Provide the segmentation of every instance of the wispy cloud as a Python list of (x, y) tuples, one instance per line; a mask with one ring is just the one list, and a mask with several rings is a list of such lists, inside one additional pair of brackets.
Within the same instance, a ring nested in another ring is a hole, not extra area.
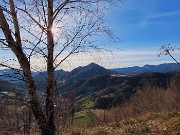
[[(88, 54), (82, 53), (74, 55), (71, 56), (73, 57), (69, 57), (65, 62), (60, 65), (59, 69), (63, 69), (69, 71), (79, 66), (84, 66), (92, 62), (94, 62), (106, 68), (116, 68), (134, 66), (142, 66), (146, 64), (154, 64), (169, 63), (174, 62), (169, 56), (165, 55), (163, 55), (160, 57), (157, 56), (158, 52), (155, 48), (153, 51), (151, 47), (150, 49), (139, 49), (120, 51), (113, 51), (112, 53), (108, 52), (93, 52)], [(32, 63), (35, 65), (40, 67), (42, 63), (42, 60), (38, 59), (32, 59)], [(180, 50), (177, 50), (171, 53), (178, 60), (180, 59), (179, 52), (180, 54)]]
[[(174, 62), (172, 58), (167, 55), (163, 55), (159, 57), (157, 55), (158, 53), (157, 48), (146, 48), (142, 49), (134, 48), (136, 49), (120, 50), (115, 50), (112, 52), (93, 52), (86, 54), (88, 53), (81, 53), (74, 55), (73, 55), (70, 57), (60, 65), (59, 69), (63, 69), (67, 71), (70, 71), (75, 68), (79, 66), (84, 66), (92, 62), (94, 62), (106, 68), (117, 68), (133, 66), (142, 66), (146, 64), (154, 64), (169, 63)], [(41, 58), (42, 57), (36, 58), (38, 57), (32, 57), (31, 60), (31, 65), (38, 70), (45, 70), (46, 68), (46, 63), (45, 59)], [(178, 60), (180, 60), (180, 50), (176, 50), (171, 54)], [(60, 58), (56, 62), (61, 61), (62, 58)], [(11, 62), (13, 61), (8, 61)]]
[(142, 28), (146, 27), (146, 26), (149, 22), (149, 21), (153, 19), (166, 17), (173, 16), (178, 16), (176, 15), (180, 16), (180, 10), (176, 10), (178, 11), (167, 12), (161, 13), (155, 13), (147, 16), (143, 18), (142, 22), (140, 24), (141, 29)]
[(148, 19), (158, 18), (163, 17), (176, 15), (180, 15), (180, 11), (173, 11), (175, 12), (170, 12), (162, 13), (158, 13), (148, 17)]

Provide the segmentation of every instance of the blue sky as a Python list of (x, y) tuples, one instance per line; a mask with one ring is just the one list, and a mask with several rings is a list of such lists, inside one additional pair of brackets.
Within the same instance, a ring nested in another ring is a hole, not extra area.
[[(142, 66), (146, 64), (153, 64), (170, 63), (175, 62), (169, 56), (165, 55), (158, 57), (157, 54), (159, 53), (158, 50), (162, 45), (171, 44), (174, 46), (180, 47), (180, 0), (122, 0), (118, 7), (112, 9), (112, 11), (107, 11), (106, 18), (106, 22), (112, 30), (117, 37), (119, 37), (120, 41), (113, 43), (109, 44), (109, 42), (104, 41), (102, 45), (106, 48), (112, 51), (108, 52), (94, 52), (90, 55), (84, 54), (78, 54), (75, 56), (71, 57), (63, 64), (59, 67), (67, 70), (71, 70), (75, 68), (75, 67), (87, 65), (91, 62), (95, 62), (107, 68), (116, 68), (134, 66)], [(171, 53), (176, 59), (180, 61), (180, 48), (178, 49)], [(41, 62), (36, 59), (32, 59), (33, 63), (41, 65)], [(2, 53), (6, 56), (13, 57), (8, 54), (7, 56), (8, 52)], [(2, 62), (5, 58), (1, 55), (0, 59)]]
[[(122, 49), (118, 56), (118, 60), (117, 57), (113, 66), (124, 67), (129, 66), (133, 66), (137, 65), (142, 66), (146, 64), (158, 64), (168, 62), (175, 62), (167, 56), (163, 55), (158, 58), (157, 56), (159, 48), (163, 45), (170, 44), (180, 47), (180, 0), (127, 0), (120, 4), (121, 8), (118, 7), (111, 12), (107, 14), (107, 22), (116, 35), (120, 38), (120, 42), (114, 44), (114, 48), (117, 52), (117, 48)], [(179, 49), (171, 53), (178, 60), (180, 60)]]
[(180, 25), (179, 27), (180, 19), (180, 1), (178, 0), (126, 0), (125, 5), (120, 8), (117, 9), (113, 12), (109, 14), (108, 19), (107, 19), (111, 26), (111, 28), (116, 30), (116, 34), (118, 34), (123, 43), (130, 44), (139, 44), (139, 48), (140, 47), (146, 46), (143, 44), (152, 44), (172, 42), (173, 43), (177, 43), (179, 42), (180, 30)]

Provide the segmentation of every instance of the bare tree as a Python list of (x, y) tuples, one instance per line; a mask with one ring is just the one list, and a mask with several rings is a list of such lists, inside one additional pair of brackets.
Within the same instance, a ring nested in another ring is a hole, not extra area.
[[(113, 37), (108, 27), (104, 23), (103, 19), (105, 11), (109, 8), (109, 3), (114, 4), (112, 0), (15, 0), (2, 0), (0, 7), (0, 41), (2, 48), (13, 54), (15, 58), (5, 62), (1, 62), (1, 66), (18, 71), (22, 71), (23, 75), (21, 79), (25, 81), (28, 85), (28, 91), (30, 98), (30, 103), (33, 113), (43, 135), (54, 135), (56, 130), (54, 120), (54, 86), (56, 78), (54, 76), (54, 71), (69, 57), (74, 54), (92, 50), (90, 49), (99, 50), (101, 47), (96, 46), (94, 42), (99, 40), (100, 36), (103, 38), (104, 34)], [(38, 63), (42, 61), (45, 63), (45, 67), (47, 71), (46, 83), (45, 108), (45, 113), (42, 107), (36, 90), (36, 86), (32, 75), (32, 71), (37, 65), (33, 61), (39, 59)], [(15, 62), (19, 63), (14, 65)]]

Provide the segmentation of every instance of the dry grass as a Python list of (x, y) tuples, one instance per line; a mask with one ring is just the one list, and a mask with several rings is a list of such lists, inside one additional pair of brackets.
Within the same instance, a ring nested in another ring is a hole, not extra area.
[(163, 135), (175, 135), (179, 133), (180, 133), (180, 127), (179, 123), (180, 113), (178, 112), (171, 112), (167, 113), (149, 113), (140, 117), (131, 118), (117, 122), (112, 122), (105, 125), (98, 126), (94, 127), (90, 127), (76, 128), (70, 129), (70, 131), (66, 134), (69, 135), (136, 135), (144, 135), (148, 134)]
[[(97, 125), (93, 127), (86, 127), (88, 126), (80, 127), (74, 127), (63, 130), (65, 131), (60, 133), (62, 134), (60, 135), (180, 135), (177, 133), (180, 133), (180, 112), (173, 111), (175, 112), (154, 113), (148, 113), (142, 116), (131, 118), (126, 119), (128, 120), (124, 120), (116, 122), (111, 122), (105, 125)], [(40, 135), (38, 134), (32, 133), (31, 135)], [(23, 135), (21, 134), (13, 134), (16, 135)], [(1, 134), (4, 135), (6, 134)]]
[[(111, 109), (107, 112), (107, 115), (109, 122), (113, 122), (118, 121), (129, 118), (130, 117), (136, 117), (144, 115), (148, 113), (155, 113), (179, 111), (180, 109), (180, 89), (174, 86), (175, 85), (170, 85), (167, 89), (155, 88), (148, 86), (143, 89), (144, 90), (139, 91), (136, 95), (119, 106)], [(99, 116), (102, 117), (104, 116)]]

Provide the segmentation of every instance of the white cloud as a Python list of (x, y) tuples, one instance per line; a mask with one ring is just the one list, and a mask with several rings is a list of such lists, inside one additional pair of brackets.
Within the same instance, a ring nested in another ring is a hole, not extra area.
[[(106, 68), (116, 68), (134, 66), (142, 66), (146, 64), (153, 64), (170, 63), (174, 62), (172, 58), (170, 56), (164, 55), (163, 55), (159, 57), (157, 56), (158, 52), (155, 48), (155, 50), (147, 49), (136, 49), (138, 50), (119, 51), (115, 51), (111, 53), (109, 52), (94, 52), (86, 54), (84, 53), (77, 54), (70, 57), (60, 65), (59, 69), (63, 69), (69, 71), (79, 66), (84, 66), (92, 62), (94, 62)], [(33, 63), (42, 68), (42, 65), (45, 63), (40, 59), (32, 59), (32, 63)], [(180, 50), (175, 50), (172, 54), (178, 61), (180, 58), (179, 56)], [(59, 57), (58, 61), (62, 60)]]
[[(147, 48), (137, 49), (139, 48), (132, 49), (114, 50), (111, 52), (105, 51), (99, 52), (95, 52), (91, 51), (91, 53), (81, 53), (73, 55), (70, 57), (60, 65), (58, 69), (63, 69), (69, 71), (79, 66), (84, 66), (92, 62), (94, 62), (106, 68), (116, 68), (134, 66), (142, 66), (146, 64), (154, 64), (169, 63), (174, 62), (172, 58), (171, 57), (167, 55), (163, 55), (159, 57), (156, 55), (159, 53), (157, 48), (153, 47), (151, 48)], [(46, 63), (45, 59), (42, 58), (37, 56), (35, 56), (31, 58), (31, 65), (35, 68), (39, 70), (45, 70), (46, 68)], [(175, 51), (171, 53), (177, 60), (180, 60), (180, 50), (175, 50)], [(5, 55), (8, 53), (5, 53), (3, 58), (1, 55), (1, 62), (11, 58), (10, 55)], [(57, 62), (62, 60), (63, 58), (64, 57), (59, 57), (57, 61)], [(67, 55), (64, 51), (63, 56)], [(18, 65), (14, 63), (13, 65), (15, 66)]]

